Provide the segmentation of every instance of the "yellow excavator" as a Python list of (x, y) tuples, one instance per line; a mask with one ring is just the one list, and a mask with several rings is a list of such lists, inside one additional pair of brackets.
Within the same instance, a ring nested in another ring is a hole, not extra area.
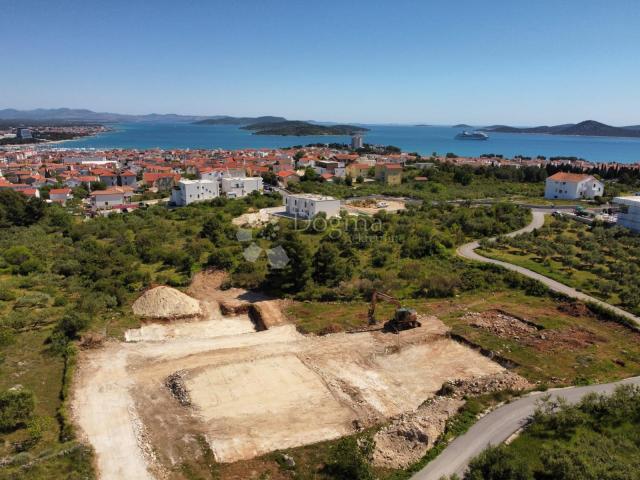
[(402, 330), (410, 329), (422, 326), (421, 325), (417, 318), (417, 313), (415, 310), (404, 307), (402, 307), (399, 301), (394, 297), (388, 294), (374, 290), (368, 312), (368, 317), (369, 325), (376, 325), (377, 321), (375, 317), (375, 311), (378, 300), (385, 300), (397, 307), (393, 318), (384, 324), (384, 330), (391, 331), (397, 333)]

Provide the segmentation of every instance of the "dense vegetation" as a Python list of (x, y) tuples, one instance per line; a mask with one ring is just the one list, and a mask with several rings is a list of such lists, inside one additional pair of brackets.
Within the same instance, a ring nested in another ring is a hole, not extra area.
[(606, 228), (601, 225), (588, 226), (569, 219), (558, 218), (548, 221), (542, 229), (513, 238), (501, 237), (494, 243), (483, 243), (483, 250), (487, 255), (521, 265), (575, 287), (607, 302), (621, 306), (636, 314), (640, 314), (640, 285), (637, 280), (640, 272), (640, 236), (622, 228)]
[(574, 406), (559, 402), (546, 402), (539, 407), (532, 418), (533, 422), (520, 437), (508, 446), (499, 446), (488, 449), (472, 462), (465, 480), (620, 480), (640, 478), (640, 388), (632, 386), (624, 386), (619, 388), (610, 396), (592, 394)]
[(383, 212), (371, 217), (344, 217), (329, 220), (320, 216), (309, 222), (301, 221), (297, 222), (281, 221), (278, 225), (270, 224), (253, 232), (252, 238), (266, 251), (281, 246), (290, 260), (284, 268), (267, 270), (268, 256), (262, 255), (254, 262), (249, 262), (234, 254), (238, 244), (231, 230), (225, 237), (222, 229), (217, 226), (215, 242), (222, 247), (210, 260), (210, 265), (231, 270), (233, 282), (237, 285), (268, 290), (278, 294), (292, 294), (301, 299), (336, 300), (368, 299), (373, 289), (390, 290), (400, 296), (448, 296), (458, 291), (476, 288), (484, 281), (469, 274), (466, 263), (456, 259), (452, 249), (469, 239), (503, 233), (520, 228), (528, 222), (528, 212), (514, 205), (502, 204), (473, 208), (442, 204), (409, 207), (406, 211), (392, 215)]

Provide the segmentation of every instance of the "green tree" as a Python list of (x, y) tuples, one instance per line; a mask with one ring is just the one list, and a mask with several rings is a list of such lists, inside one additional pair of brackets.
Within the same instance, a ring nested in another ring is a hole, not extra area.
[(312, 266), (313, 264), (313, 279), (319, 284), (329, 286), (336, 286), (342, 281), (351, 277), (351, 267), (345, 258), (342, 258), (336, 245), (328, 241), (323, 241), (313, 257)]
[[(287, 230), (283, 232), (282, 240), (279, 244), (287, 255), (287, 263), (281, 268), (271, 268), (266, 278), (265, 285), (266, 289), (273, 291), (288, 293), (295, 293), (300, 291), (305, 288), (311, 276), (312, 271), (311, 264), (311, 256), (309, 250), (299, 237), (297, 233), (291, 230)], [(274, 247), (279, 246), (276, 243)]]

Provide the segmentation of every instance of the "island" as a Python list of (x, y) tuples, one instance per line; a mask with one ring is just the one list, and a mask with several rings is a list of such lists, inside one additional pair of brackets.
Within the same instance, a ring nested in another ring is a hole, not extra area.
[(640, 137), (640, 126), (636, 126), (616, 127), (592, 120), (588, 120), (575, 124), (564, 124), (552, 126), (524, 127), (526, 128), (513, 127), (504, 125), (495, 125), (487, 127), (482, 130), (486, 131), (505, 133), (519, 133), (542, 134), (560, 135), (581, 136), (623, 137)]
[(219, 116), (217, 117), (208, 118), (193, 122), (193, 124), (200, 125), (246, 125), (258, 123), (273, 123), (286, 121), (286, 118), (282, 117), (272, 116), (248, 117)]
[(304, 121), (283, 121), (279, 122), (266, 122), (254, 123), (240, 128), (253, 131), (253, 134), (258, 135), (298, 136), (342, 135), (351, 135), (356, 133), (360, 133), (370, 130), (366, 128), (350, 125), (319, 125)]
[(452, 128), (474, 128), (470, 125), (466, 124), (455, 124), (457, 125), (452, 125), (451, 129)]

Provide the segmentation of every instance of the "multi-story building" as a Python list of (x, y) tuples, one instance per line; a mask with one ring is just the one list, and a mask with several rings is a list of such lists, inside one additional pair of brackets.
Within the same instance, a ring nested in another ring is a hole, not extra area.
[(397, 185), (401, 184), (402, 180), (402, 166), (399, 164), (392, 164), (389, 163), (385, 164), (377, 164), (375, 168), (375, 173), (376, 179), (380, 181), (385, 184), (392, 185)]
[(221, 187), (222, 191), (227, 197), (236, 198), (243, 197), (255, 191), (261, 192), (263, 189), (263, 181), (262, 177), (230, 177), (224, 178), (221, 179)]
[(585, 174), (578, 174), (563, 172), (559, 172), (546, 179), (545, 192), (545, 198), (550, 199), (569, 199), (571, 200), (583, 198), (593, 198), (597, 196), (602, 196), (604, 192), (604, 184), (592, 176)]
[(219, 196), (219, 184), (217, 180), (208, 180), (204, 179), (196, 180), (181, 179), (175, 187), (173, 187), (171, 195), (171, 202), (178, 206), (185, 206), (195, 202), (209, 200), (213, 199)]
[(340, 200), (336, 199), (332, 197), (313, 194), (290, 194), (285, 197), (286, 214), (307, 219), (311, 218), (321, 212), (325, 213), (328, 218), (340, 215)]
[(353, 150), (356, 150), (364, 147), (364, 139), (362, 134), (357, 133), (351, 136), (351, 146)]
[(640, 232), (640, 196), (626, 196), (622, 197), (616, 197), (613, 199), (613, 203), (620, 205), (621, 209), (618, 215), (618, 219), (617, 224), (620, 226), (625, 227), (637, 232)]

